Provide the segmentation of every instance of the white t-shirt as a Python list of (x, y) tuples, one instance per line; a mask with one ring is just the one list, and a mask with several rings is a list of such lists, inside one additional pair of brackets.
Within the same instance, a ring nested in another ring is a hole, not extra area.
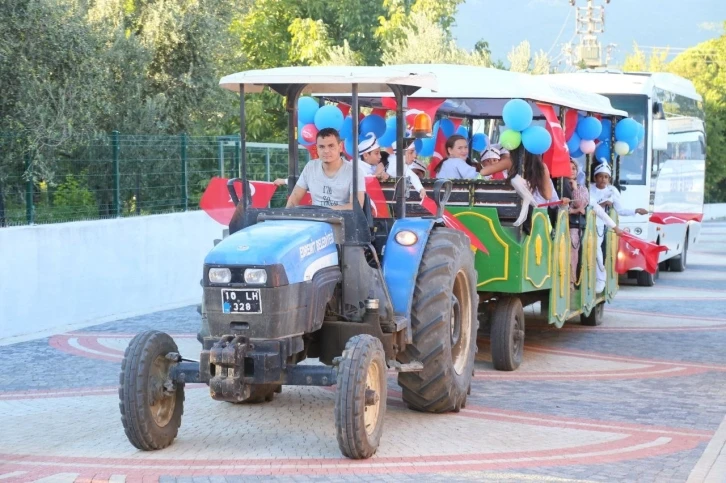
[[(404, 169), (405, 175), (415, 190), (420, 193), (423, 188), (419, 178), (411, 169), (409, 165), (404, 164)], [(393, 177), (397, 177), (397, 170), (395, 160), (390, 162), (386, 171), (389, 176)]]
[[(322, 163), (319, 159), (309, 161), (303, 170), (296, 184), (296, 186), (306, 190), (310, 192), (313, 205), (327, 207), (343, 205), (350, 203), (352, 193), (353, 165), (343, 159), (342, 165), (338, 171), (331, 177), (327, 176), (323, 170)], [(365, 192), (365, 174), (359, 167), (358, 182), (358, 192)]]

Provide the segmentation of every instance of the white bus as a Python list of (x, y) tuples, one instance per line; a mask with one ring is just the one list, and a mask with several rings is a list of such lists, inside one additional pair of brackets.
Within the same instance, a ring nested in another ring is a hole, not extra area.
[[(652, 214), (620, 218), (621, 226), (627, 231), (648, 241), (667, 246), (669, 250), (660, 254), (660, 270), (684, 271), (686, 267), (688, 247), (695, 242), (700, 232), (705, 184), (705, 129), (702, 99), (690, 81), (674, 74), (662, 73), (624, 73), (616, 71), (590, 70), (569, 74), (555, 74), (551, 78), (559, 83), (578, 87), (605, 95), (610, 99), (613, 107), (627, 111), (629, 115), (645, 127), (646, 135), (640, 146), (632, 153), (621, 157), (613, 182), (621, 191), (622, 203), (629, 208), (647, 207)], [(652, 286), (656, 277), (642, 270), (631, 274), (642, 286)]]

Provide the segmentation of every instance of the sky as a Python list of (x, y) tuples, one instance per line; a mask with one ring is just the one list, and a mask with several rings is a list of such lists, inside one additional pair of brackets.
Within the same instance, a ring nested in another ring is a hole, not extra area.
[[(626, 54), (632, 51), (633, 43), (637, 42), (646, 52), (650, 52), (650, 47), (671, 47), (673, 54), (704, 41), (722, 35), (722, 26), (726, 18), (726, 0), (612, 0), (606, 5), (604, 0), (594, 0), (593, 5), (605, 5), (605, 31), (599, 38), (603, 47), (610, 43), (617, 44), (611, 64), (621, 64)], [(507, 63), (506, 54), (524, 39), (529, 40), (533, 51), (543, 50), (550, 53), (550, 58), (556, 58), (561, 52), (561, 45), (571, 40), (575, 43), (575, 8), (571, 6), (569, 0), (467, 0), (459, 8), (453, 33), (461, 47), (471, 49), (479, 39), (488, 40), (494, 60), (500, 59)], [(576, 5), (582, 7), (587, 6), (587, 0), (576, 0)]]

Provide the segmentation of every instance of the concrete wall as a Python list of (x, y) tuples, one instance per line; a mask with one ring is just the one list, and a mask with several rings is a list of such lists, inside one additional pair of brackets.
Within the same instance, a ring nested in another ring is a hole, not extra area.
[(704, 220), (710, 220), (721, 219), (726, 218), (726, 203), (722, 203), (718, 204), (708, 204), (704, 205)]
[(221, 238), (223, 228), (202, 211), (184, 213), (0, 229), (0, 340), (50, 330), (57, 331), (201, 302), (200, 282), (204, 257), (213, 245), (213, 238)]

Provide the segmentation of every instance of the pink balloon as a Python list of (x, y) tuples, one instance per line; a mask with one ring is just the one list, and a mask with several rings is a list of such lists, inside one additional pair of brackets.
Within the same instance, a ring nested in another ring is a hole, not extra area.
[(313, 143), (315, 142), (318, 131), (315, 125), (311, 123), (303, 126), (301, 134), (302, 139), (308, 143)]
[(580, 144), (580, 151), (584, 154), (590, 154), (594, 152), (596, 148), (596, 143), (592, 140), (582, 140)]

